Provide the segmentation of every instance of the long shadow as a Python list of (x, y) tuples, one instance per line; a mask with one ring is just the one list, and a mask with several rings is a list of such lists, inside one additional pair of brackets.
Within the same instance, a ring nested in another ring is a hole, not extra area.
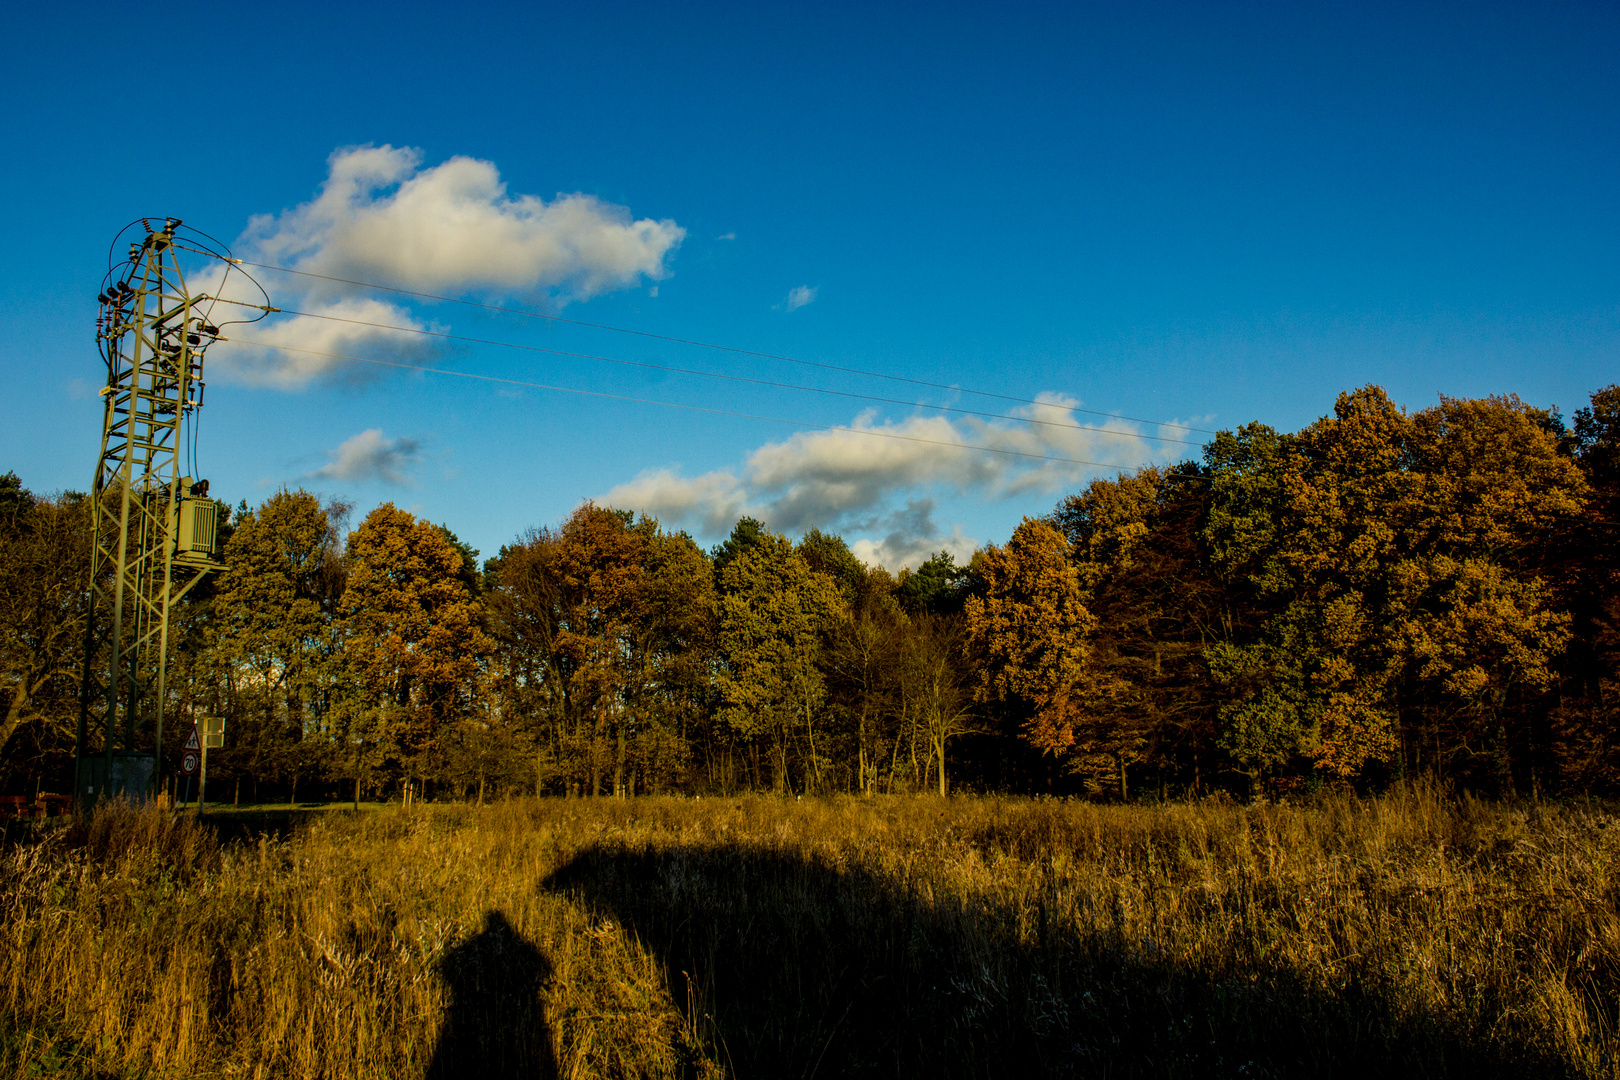
[(552, 969), (541, 951), (518, 934), (499, 910), (486, 912), (482, 931), (447, 952), (439, 968), (451, 991), (451, 1000), (427, 1074), (428, 1080), (458, 1080), (475, 1077), (484, 1080), (553, 1080), (558, 1074), (539, 994)]
[(738, 1080), (844, 1076), (944, 1077), (1305, 1076), (1562, 1076), (1564, 1064), (1492, 1045), (1442, 1018), (1418, 1013), (1376, 990), (1355, 986), (1324, 993), (1288, 969), (1235, 957), (1201, 970), (1170, 963), (1104, 932), (1081, 932), (1074, 919), (1048, 920), (1043, 904), (999, 910), (994, 904), (900, 890), (864, 870), (826, 865), (815, 858), (735, 847), (687, 847), (648, 852), (601, 847), (584, 852), (546, 879), (544, 885), (621, 924), (661, 958), (675, 1000), (689, 1002), (714, 1055)]

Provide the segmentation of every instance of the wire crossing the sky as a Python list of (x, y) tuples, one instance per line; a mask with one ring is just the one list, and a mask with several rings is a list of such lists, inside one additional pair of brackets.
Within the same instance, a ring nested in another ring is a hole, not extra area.
[[(567, 318), (526, 309), (485, 303), (240, 259), (231, 259), (236, 264), (418, 298), (461, 305), (494, 312), (519, 315), (558, 323), (631, 335), (656, 340), (897, 382), (1023, 404), (1049, 407), (1053, 403), (852, 367), (808, 360), (628, 328)], [(1074, 412), (1203, 434), (1218, 434), (1214, 430), (1071, 406)], [(895, 402), (939, 409), (948, 407)], [(875, 397), (870, 400), (891, 401)], [(835, 391), (816, 391), (826, 393), (839, 393)], [(1171, 442), (1183, 440), (1162, 439)]]
[(418, 365), (402, 361), (389, 361), (287, 346), (238, 338), (219, 338), (225, 341), (268, 349), (514, 386), (558, 392), (628, 403), (648, 405), (729, 417), (761, 421), (815, 430), (841, 432), (1035, 460), (1112, 469), (1125, 469), (1131, 466), (951, 441), (912, 436), (866, 428), (825, 424), (610, 393)]
[[(463, 335), (280, 307), (279, 313), (461, 342), (500, 347), (708, 378), (883, 403), (1052, 427), (1191, 446), (1203, 445), (1194, 441), (1107, 428), (1089, 427), (1075, 423), (1039, 419), (858, 393), (650, 363)], [(1069, 407), (1050, 402), (1036, 402), (1042, 407), (1065, 409)]]

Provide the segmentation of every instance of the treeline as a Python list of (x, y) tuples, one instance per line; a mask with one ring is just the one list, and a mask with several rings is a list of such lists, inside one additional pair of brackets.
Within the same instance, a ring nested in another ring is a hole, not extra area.
[[(1292, 435), (1256, 423), (1216, 435), (1199, 460), (1094, 481), (960, 567), (944, 552), (898, 577), (861, 563), (839, 537), (812, 530), (795, 543), (747, 517), (713, 550), (626, 511), (586, 504), (558, 526), (530, 530), (484, 563), (450, 531), (385, 503), (349, 530), (349, 507), (290, 490), (230, 514), (223, 571), (181, 604), (165, 754), (197, 714), (227, 718), (226, 748), (211, 755), (211, 797), (490, 797), (496, 793), (631, 794), (656, 792), (977, 790), (1081, 792), (1114, 800), (1226, 790), (1240, 796), (1284, 795), (1327, 783), (1374, 787), (1418, 774), (1488, 793), (1611, 792), (1620, 786), (1620, 713), (1614, 700), (1620, 619), (1620, 388), (1609, 386), (1565, 421), (1515, 398), (1454, 399), (1408, 414), (1374, 386), (1340, 396), (1333, 414)], [(88, 568), (88, 509), (83, 495), (34, 496), (12, 475), (0, 482), (0, 592), (6, 699), (3, 786), (64, 790), (70, 770)]]

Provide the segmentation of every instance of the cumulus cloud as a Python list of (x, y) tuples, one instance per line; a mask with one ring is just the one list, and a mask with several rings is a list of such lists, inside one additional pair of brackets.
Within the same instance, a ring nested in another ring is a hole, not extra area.
[[(975, 545), (957, 526), (947, 530), (935, 525), (933, 492), (996, 500), (1028, 495), (1049, 495), (1081, 485), (1092, 477), (1174, 457), (1175, 444), (1154, 444), (1135, 437), (1145, 433), (1175, 436), (1173, 430), (1146, 432), (1124, 421), (1082, 425), (1074, 411), (1080, 402), (1060, 394), (1043, 394), (1020, 415), (1039, 424), (919, 415), (895, 421), (864, 412), (846, 429), (802, 433), (754, 449), (741, 470), (719, 470), (690, 477), (668, 468), (649, 471), (601, 495), (598, 502), (644, 512), (711, 537), (723, 536), (739, 516), (750, 514), (785, 532), (798, 533), (812, 527), (865, 535), (854, 545), (862, 557), (889, 567), (914, 566), (941, 547), (964, 557)], [(987, 453), (970, 447), (986, 447), (1003, 453)]]
[(426, 292), (471, 291), (504, 294), (557, 290), (562, 299), (581, 299), (668, 274), (664, 261), (685, 237), (685, 230), (671, 220), (633, 219), (628, 210), (583, 193), (561, 194), (549, 203), (534, 195), (509, 196), (494, 164), (461, 155), (424, 169), (420, 150), (387, 146), (341, 149), (330, 157), (328, 177), (316, 199), (279, 215), (254, 218), (244, 238), (270, 261), (314, 273), (382, 282)]
[(947, 533), (934, 522), (935, 500), (926, 499), (909, 499), (905, 508), (889, 514), (871, 530), (882, 535), (858, 538), (850, 547), (857, 557), (871, 565), (882, 566), (896, 572), (903, 566), (914, 569), (942, 549), (951, 554), (959, 564), (967, 564), (978, 544), (966, 534), (959, 523)]
[(399, 486), (413, 486), (414, 482), (409, 471), (421, 458), (419, 441), (407, 437), (387, 438), (380, 429), (368, 429), (347, 439), (331, 454), (329, 463), (309, 475), (311, 479), (356, 482), (374, 481)]
[(791, 312), (808, 305), (816, 299), (818, 287), (799, 286), (790, 290), (782, 306), (786, 311)]
[(727, 533), (737, 519), (758, 508), (751, 503), (750, 492), (744, 482), (728, 471), (714, 471), (695, 477), (684, 477), (669, 468), (646, 471), (627, 483), (616, 486), (598, 501), (605, 505), (640, 509), (660, 518), (690, 526), (702, 535), (714, 537)]
[[(375, 282), (438, 295), (540, 298), (563, 304), (668, 276), (667, 261), (686, 235), (672, 220), (634, 219), (629, 210), (584, 193), (560, 194), (549, 202), (535, 195), (510, 195), (494, 164), (461, 155), (425, 168), (421, 150), (385, 146), (341, 149), (330, 156), (326, 180), (313, 200), (281, 213), (254, 217), (236, 246), (250, 259), (334, 278)], [(399, 333), (309, 317), (334, 316), (420, 328), (408, 309), (340, 281), (276, 276), (276, 306), (311, 313), (278, 315), (239, 336), (276, 344), (280, 349), (256, 355), (251, 347), (226, 343), (218, 351), (219, 367), (248, 380), (291, 389), (326, 376), (345, 362), (308, 354), (350, 350), (395, 359), (428, 351), (422, 343), (407, 349)], [(201, 290), (232, 301), (263, 302), (242, 276), (216, 267), (201, 284)]]

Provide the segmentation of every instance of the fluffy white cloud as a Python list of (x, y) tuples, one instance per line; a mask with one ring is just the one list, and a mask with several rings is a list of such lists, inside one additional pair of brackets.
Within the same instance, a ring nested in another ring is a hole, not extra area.
[[(739, 516), (750, 514), (789, 534), (815, 527), (861, 536), (852, 546), (862, 558), (890, 567), (915, 566), (941, 547), (964, 558), (975, 546), (958, 525), (947, 531), (934, 524), (932, 491), (994, 500), (1026, 495), (1048, 495), (1081, 485), (1093, 476), (1174, 458), (1175, 445), (1143, 442), (1136, 427), (1120, 420), (1098, 425), (1081, 425), (1073, 411), (1079, 402), (1061, 395), (1044, 394), (1021, 414), (1036, 424), (919, 415), (892, 422), (864, 412), (848, 429), (806, 432), (754, 449), (741, 472), (719, 470), (688, 478), (669, 468), (649, 471), (601, 495), (598, 502), (645, 512), (712, 538), (724, 535)], [(988, 447), (1003, 453), (987, 453), (969, 447)], [(899, 499), (908, 499), (903, 510), (894, 508)]]
[(420, 460), (420, 442), (407, 437), (386, 438), (380, 429), (369, 429), (347, 439), (334, 451), (328, 464), (310, 474), (310, 478), (354, 482), (375, 481), (400, 486), (412, 486), (413, 482), (408, 470)]
[[(667, 259), (685, 237), (685, 230), (671, 220), (633, 219), (628, 210), (585, 194), (561, 194), (550, 202), (533, 195), (510, 196), (493, 163), (459, 156), (423, 169), (420, 150), (386, 146), (342, 149), (330, 156), (328, 176), (314, 200), (278, 214), (256, 216), (236, 245), (246, 258), (316, 274), (389, 285), (440, 295), (547, 297), (560, 304), (668, 276)], [(237, 332), (241, 338), (277, 346), (276, 351), (226, 343), (210, 356), (220, 372), (291, 390), (355, 365), (309, 353), (342, 353), (406, 361), (431, 354), (433, 343), (407, 334), (286, 313)], [(275, 306), (322, 315), (419, 328), (423, 325), (403, 306), (341, 282), (267, 275), (274, 278)], [(198, 284), (199, 291), (247, 303), (264, 303), (242, 275), (215, 266)], [(219, 304), (215, 321), (243, 314), (247, 308)]]
[(309, 272), (385, 283), (428, 292), (515, 294), (555, 289), (561, 299), (580, 299), (668, 274), (664, 261), (685, 237), (685, 230), (670, 220), (632, 219), (629, 211), (586, 194), (561, 194), (549, 203), (534, 195), (509, 196), (494, 164), (460, 155), (424, 170), (420, 150), (386, 146), (342, 149), (330, 157), (328, 177), (316, 199), (279, 215), (254, 218), (244, 238), (265, 260)]
[(800, 286), (791, 289), (782, 305), (788, 313), (813, 303), (816, 298), (818, 290), (816, 287)]
[(631, 481), (617, 486), (597, 501), (614, 507), (638, 509), (668, 521), (681, 523), (708, 537), (725, 535), (740, 517), (760, 508), (751, 504), (750, 493), (745, 484), (729, 471), (716, 471), (688, 478), (666, 468), (644, 472)]

